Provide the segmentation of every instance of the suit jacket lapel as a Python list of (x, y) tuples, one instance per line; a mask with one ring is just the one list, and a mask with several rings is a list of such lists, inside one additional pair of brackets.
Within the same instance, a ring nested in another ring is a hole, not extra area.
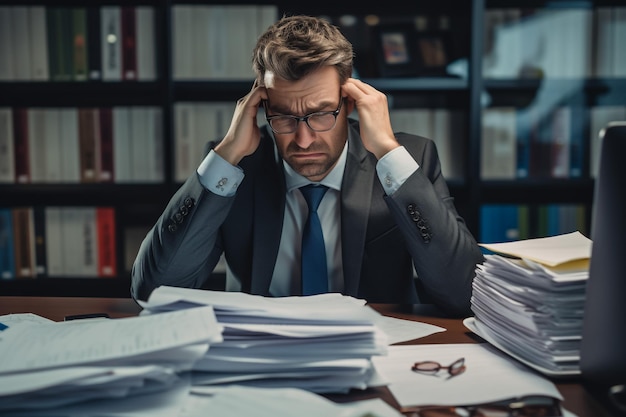
[(362, 144), (358, 131), (350, 125), (349, 132), (348, 156), (342, 182), (341, 201), (341, 221), (342, 255), (345, 287), (344, 293), (355, 296), (358, 291), (368, 219), (368, 214), (370, 210), (372, 191), (372, 186), (375, 176), (375, 162), (368, 156), (369, 154)]
[(257, 171), (259, 175), (253, 180), (258, 184), (254, 189), (254, 198), (249, 209), (254, 211), (254, 222), (252, 274), (251, 294), (269, 295), (269, 289), (276, 260), (282, 231), (286, 188), (284, 173), (281, 160), (277, 155), (273, 140), (267, 131), (261, 139), (264, 147), (261, 158), (264, 162), (271, 158), (275, 159), (274, 169), (262, 169)]

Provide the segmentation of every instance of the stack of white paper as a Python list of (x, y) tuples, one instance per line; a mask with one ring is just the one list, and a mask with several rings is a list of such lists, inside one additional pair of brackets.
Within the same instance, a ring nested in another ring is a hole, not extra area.
[(9, 410), (50, 408), (94, 399), (119, 398), (166, 389), (178, 380), (178, 372), (190, 370), (197, 360), (203, 357), (210, 344), (222, 341), (222, 328), (217, 322), (211, 307), (207, 306), (151, 316), (143, 316), (118, 319), (83, 320), (58, 323), (45, 322), (11, 326), (0, 333), (0, 413)]
[(375, 324), (382, 316), (365, 305), (365, 301), (334, 293), (303, 297), (270, 298), (237, 292), (212, 291), (178, 288), (165, 286), (155, 289), (147, 303), (142, 303), (145, 312), (155, 313), (201, 305), (213, 306), (218, 321), (223, 327), (223, 342), (212, 346), (203, 358), (194, 364), (194, 384), (208, 385), (230, 383), (263, 387), (294, 387), (316, 392), (346, 392), (352, 388), (366, 389), (375, 376), (371, 360), (373, 356), (387, 354), (387, 335)]
[(472, 323), (477, 333), (504, 351), (546, 374), (555, 375), (575, 374), (579, 372), (580, 346), (586, 282), (588, 277), (588, 264), (591, 248), (591, 241), (577, 232), (569, 234), (494, 245), (482, 245), (493, 251), (521, 257), (515, 259), (498, 254), (486, 255), (484, 264), (477, 266), (471, 302), (475, 317)]

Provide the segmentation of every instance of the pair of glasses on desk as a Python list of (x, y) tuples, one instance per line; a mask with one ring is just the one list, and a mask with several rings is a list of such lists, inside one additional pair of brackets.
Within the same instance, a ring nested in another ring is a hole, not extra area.
[[(531, 396), (518, 399), (508, 400), (486, 404), (459, 406), (425, 406), (402, 408), (402, 413), (408, 417), (558, 417), (562, 416), (560, 404), (556, 399), (544, 396)], [(435, 361), (426, 361), (416, 362), (412, 365), (411, 370), (418, 373), (432, 375), (436, 375), (443, 370), (447, 371), (448, 379), (464, 373), (466, 369), (464, 358), (459, 358), (448, 366), (444, 366)]]

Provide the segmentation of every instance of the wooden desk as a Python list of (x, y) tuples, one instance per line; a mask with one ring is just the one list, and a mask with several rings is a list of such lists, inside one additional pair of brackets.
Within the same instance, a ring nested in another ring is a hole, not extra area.
[[(15, 313), (33, 313), (57, 321), (62, 321), (65, 316), (72, 315), (95, 313), (106, 313), (113, 318), (135, 316), (141, 311), (141, 307), (132, 299), (104, 298), (52, 297), (24, 297), (2, 296), (0, 300), (0, 315)], [(477, 343), (484, 342), (481, 338), (468, 331), (459, 319), (454, 319), (417, 315), (413, 313), (410, 307), (387, 305), (371, 305), (378, 311), (386, 315), (411, 320), (415, 320), (439, 326), (448, 330), (402, 344), (436, 344), (459, 343)], [(579, 417), (612, 417), (612, 414), (607, 411), (585, 389), (576, 378), (565, 380), (553, 379), (564, 398), (564, 406)], [(378, 397), (397, 407), (397, 403), (386, 388), (356, 391), (347, 395), (328, 395), (329, 398), (340, 402)]]

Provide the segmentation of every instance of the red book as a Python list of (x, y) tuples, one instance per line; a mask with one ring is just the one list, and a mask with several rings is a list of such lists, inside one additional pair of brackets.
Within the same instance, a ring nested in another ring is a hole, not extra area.
[(122, 80), (136, 80), (137, 76), (136, 34), (136, 25), (135, 6), (123, 6), (121, 9), (121, 22), (122, 44)]
[(115, 277), (117, 274), (116, 253), (115, 210), (111, 207), (96, 207), (96, 213), (98, 244), (98, 277)]
[(15, 108), (13, 112), (14, 145), (15, 161), (15, 181), (18, 183), (30, 183), (30, 168), (29, 157), (28, 134), (28, 108)]
[(113, 124), (112, 107), (99, 108), (100, 128), (100, 165), (99, 182), (113, 182), (114, 174)]

